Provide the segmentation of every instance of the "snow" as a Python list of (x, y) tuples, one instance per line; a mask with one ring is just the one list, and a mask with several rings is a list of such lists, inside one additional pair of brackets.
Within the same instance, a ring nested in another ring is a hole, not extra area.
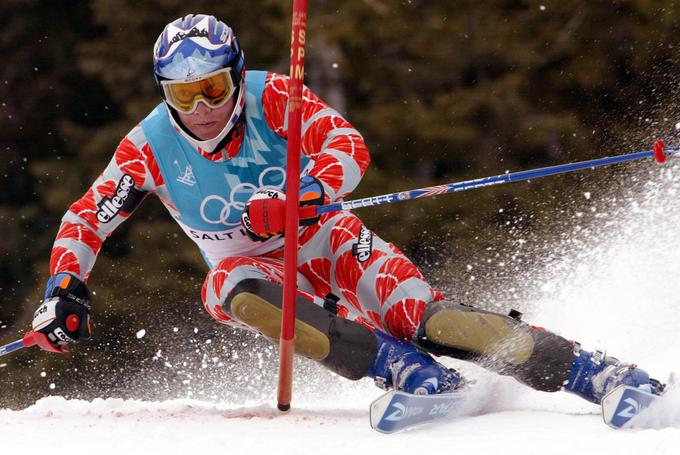
[[(207, 450), (225, 453), (330, 454), (366, 453), (417, 454), (437, 452), (457, 454), (640, 454), (645, 453), (672, 454), (680, 447), (680, 393), (677, 389), (638, 419), (637, 428), (615, 431), (602, 424), (598, 407), (566, 393), (551, 394), (533, 391), (508, 378), (498, 376), (466, 363), (447, 359), (443, 362), (459, 369), (469, 379), (475, 380), (472, 393), (475, 405), (473, 415), (390, 435), (377, 433), (368, 426), (368, 405), (382, 393), (367, 380), (350, 382), (329, 374), (295, 379), (316, 386), (315, 394), (296, 384), (292, 411), (284, 415), (275, 410), (273, 389), (269, 400), (220, 402), (181, 399), (158, 402), (127, 400), (112, 397), (89, 402), (50, 396), (21, 411), (0, 410), (1, 453), (28, 453), (41, 449), (90, 451), (95, 454), (146, 453), (200, 453)], [(553, 257), (540, 268), (518, 276), (514, 287), (523, 289), (532, 312), (525, 312), (525, 319), (580, 341), (586, 349), (607, 348), (611, 354), (636, 363), (664, 381), (673, 370), (679, 371), (680, 331), (680, 256), (677, 251), (680, 243), (677, 170), (672, 168), (650, 171), (651, 179), (637, 185), (645, 190), (614, 200), (601, 196), (600, 188), (579, 199), (581, 217), (569, 218), (563, 225), (565, 243), (551, 246)], [(532, 241), (522, 241), (518, 247), (529, 248)]]
[[(485, 410), (486, 414), (459, 419), (391, 435), (384, 435), (371, 430), (367, 424), (366, 407), (378, 393), (370, 384), (341, 398), (320, 402), (299, 401), (289, 414), (279, 414), (271, 403), (261, 404), (230, 405), (188, 400), (175, 400), (156, 403), (108, 398), (87, 402), (56, 397), (45, 398), (21, 412), (0, 411), (3, 453), (21, 453), (37, 449), (68, 449), (80, 444), (97, 454), (144, 453), (186, 453), (203, 450), (222, 450), (229, 453), (256, 453), (313, 454), (381, 453), (387, 449), (392, 453), (420, 453), (443, 449), (455, 453), (491, 454), (502, 450), (504, 454), (643, 453), (669, 453), (680, 444), (679, 429), (614, 431), (603, 425), (596, 408), (569, 397), (522, 391), (515, 404)], [(501, 381), (504, 387), (512, 389), (514, 385)]]

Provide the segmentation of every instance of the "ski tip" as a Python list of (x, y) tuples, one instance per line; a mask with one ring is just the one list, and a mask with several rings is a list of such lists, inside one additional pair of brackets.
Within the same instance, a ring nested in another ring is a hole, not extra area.
[(612, 420), (614, 419), (616, 410), (623, 394), (626, 386), (619, 386), (610, 392), (603, 398), (601, 402), (602, 412), (602, 416), (605, 424), (611, 427), (616, 429), (620, 428), (620, 425), (612, 424)]
[(606, 424), (615, 429), (621, 428), (627, 425), (629, 421), (633, 420), (641, 411), (649, 407), (653, 401), (661, 397), (639, 388), (626, 385), (620, 385), (605, 396), (602, 400), (602, 415)]
[(384, 431), (380, 425), (381, 420), (394, 396), (397, 392), (393, 390), (384, 394), (377, 399), (372, 402), (370, 406), (369, 411), (370, 424), (371, 428), (379, 432), (384, 433), (389, 433), (389, 431)]

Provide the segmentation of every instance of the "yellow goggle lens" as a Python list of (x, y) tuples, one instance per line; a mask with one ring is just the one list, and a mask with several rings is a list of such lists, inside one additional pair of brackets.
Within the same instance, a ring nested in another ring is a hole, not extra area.
[(192, 113), (196, 108), (197, 102), (202, 99), (210, 106), (214, 108), (219, 107), (225, 103), (235, 91), (235, 87), (229, 73), (229, 69), (223, 69), (207, 75), (200, 80), (188, 82), (166, 81), (161, 82), (166, 97), (166, 101), (174, 108), (184, 113)]

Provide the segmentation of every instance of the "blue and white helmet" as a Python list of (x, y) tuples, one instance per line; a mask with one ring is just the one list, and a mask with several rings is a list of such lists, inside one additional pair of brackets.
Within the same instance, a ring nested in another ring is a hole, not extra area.
[(198, 140), (186, 130), (176, 116), (176, 112), (166, 103), (172, 121), (182, 134), (191, 142), (211, 153), (231, 130), (240, 118), (245, 102), (245, 65), (243, 52), (231, 28), (213, 16), (201, 14), (189, 14), (170, 23), (165, 27), (155, 43), (153, 57), (154, 75), (162, 96), (165, 97), (159, 83), (163, 80), (183, 79), (202, 75), (224, 68), (230, 68), (231, 77), (238, 91), (233, 95), (237, 97), (233, 114), (224, 129), (214, 138), (204, 141)]

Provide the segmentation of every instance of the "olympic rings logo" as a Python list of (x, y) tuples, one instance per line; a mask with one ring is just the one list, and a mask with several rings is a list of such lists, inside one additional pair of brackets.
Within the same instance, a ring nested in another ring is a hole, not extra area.
[[(213, 194), (204, 198), (200, 206), (200, 214), (202, 219), (207, 223), (216, 225), (220, 224), (229, 227), (239, 226), (241, 222), (241, 213), (244, 209), (247, 201), (253, 193), (259, 189), (270, 188), (280, 190), (284, 187), (285, 181), (285, 169), (278, 167), (270, 167), (263, 170), (259, 176), (259, 186), (247, 182), (241, 183), (233, 187), (230, 193), (228, 200), (219, 195)], [(275, 182), (280, 180), (280, 183), (275, 185), (268, 185), (264, 183), (267, 179)]]

